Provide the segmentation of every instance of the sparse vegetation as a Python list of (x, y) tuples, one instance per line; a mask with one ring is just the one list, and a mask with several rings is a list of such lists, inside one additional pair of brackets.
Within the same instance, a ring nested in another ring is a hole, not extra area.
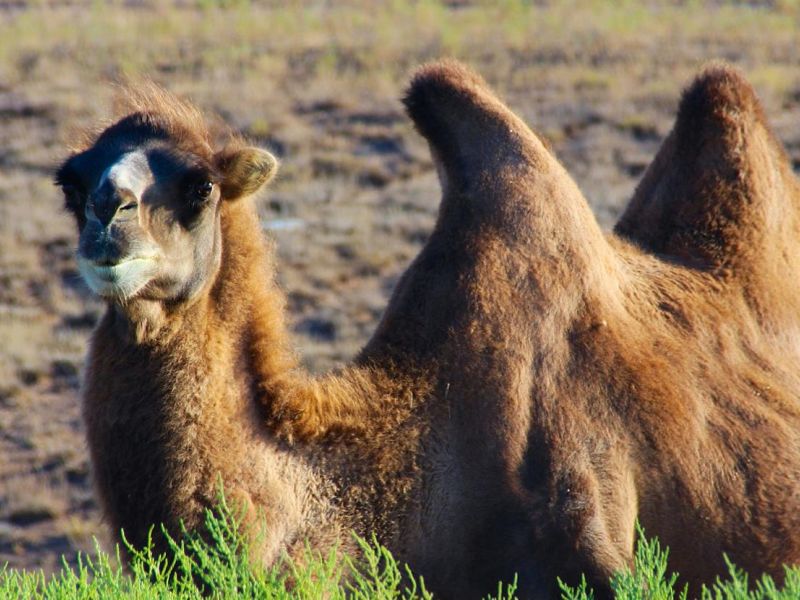
[[(611, 586), (616, 600), (684, 600), (688, 597), (688, 589), (680, 586), (677, 573), (670, 573), (667, 564), (670, 549), (661, 547), (657, 539), (648, 539), (639, 527), (634, 569), (618, 573), (611, 579)], [(748, 575), (726, 560), (729, 570), (728, 578), (719, 579), (709, 587), (703, 587), (698, 596), (704, 600), (792, 600), (800, 598), (800, 567), (786, 568), (784, 585), (777, 584), (770, 576), (764, 576), (754, 581), (749, 581)], [(563, 600), (588, 600), (593, 598), (593, 591), (588, 588), (584, 579), (576, 587), (560, 582)]]
[[(76, 394), (86, 339), (101, 309), (79, 281), (72, 256), (76, 235), (50, 182), (50, 168), (59, 161), (67, 134), (108, 114), (113, 79), (148, 75), (177, 93), (189, 95), (283, 158), (282, 172), (261, 213), (277, 242), (297, 338), (304, 359), (318, 371), (354, 354), (374, 327), (391, 286), (429, 231), (438, 204), (438, 189), (423, 141), (412, 132), (397, 100), (410, 67), (449, 53), (474, 65), (537, 130), (544, 131), (606, 225), (613, 221), (671, 122), (680, 89), (701, 62), (722, 57), (741, 66), (762, 96), (769, 114), (796, 165), (800, 164), (800, 69), (796, 65), (798, 10), (797, 2), (546, 2), (383, 2), (287, 3), (229, 0), (188, 2), (57, 2), (0, 3), (0, 393), (0, 562), (15, 567), (58, 569), (61, 552), (74, 564), (76, 550), (91, 550), (91, 536), (104, 534), (91, 491)], [(20, 525), (14, 514), (39, 515)]]
[[(126, 547), (131, 557), (129, 573), (122, 567), (121, 552), (110, 555), (97, 547), (93, 556), (80, 556), (74, 569), (66, 566), (55, 576), (47, 578), (42, 572), (0, 571), (0, 598), (49, 599), (106, 598), (123, 599), (151, 598), (185, 600), (208, 598), (291, 598), (315, 600), (321, 598), (363, 600), (415, 599), (426, 600), (432, 598), (421, 579), (417, 578), (406, 565), (401, 565), (375, 540), (358, 540), (363, 554), (358, 560), (332, 552), (326, 556), (315, 555), (309, 550), (301, 561), (285, 561), (268, 571), (252, 568), (248, 553), (248, 546), (240, 532), (241, 520), (234, 509), (223, 499), (217, 511), (206, 512), (204, 537), (186, 532), (181, 540), (170, 539), (173, 557), (155, 556), (151, 546), (138, 549)], [(495, 598), (501, 600), (514, 598), (515, 586), (500, 583)]]
[[(57, 600), (91, 598), (185, 600), (209, 598), (270, 599), (413, 600), (431, 600), (424, 581), (414, 575), (407, 565), (401, 565), (375, 540), (358, 540), (363, 555), (358, 560), (332, 552), (326, 556), (314, 555), (309, 551), (301, 561), (286, 561), (267, 571), (254, 568), (250, 563), (247, 544), (240, 532), (241, 522), (235, 510), (223, 500), (217, 511), (206, 511), (204, 538), (196, 533), (185, 533), (181, 540), (170, 540), (174, 554), (171, 559), (153, 554), (152, 547), (136, 549), (128, 547), (131, 558), (129, 571), (123, 569), (120, 549), (110, 556), (97, 545), (93, 556), (81, 555), (75, 566), (64, 565), (60, 572), (50, 577), (35, 571), (0, 570), (0, 597)], [(617, 600), (685, 600), (688, 591), (677, 584), (678, 576), (667, 569), (668, 548), (662, 549), (657, 539), (647, 539), (640, 529), (634, 569), (614, 575), (611, 586)], [(766, 575), (752, 583), (746, 574), (729, 563), (729, 577), (703, 589), (700, 596), (703, 600), (794, 600), (800, 597), (800, 568), (788, 568), (782, 586)], [(574, 587), (560, 581), (562, 600), (589, 600), (595, 596), (584, 580)], [(513, 600), (517, 585), (499, 582), (496, 593), (485, 600)]]

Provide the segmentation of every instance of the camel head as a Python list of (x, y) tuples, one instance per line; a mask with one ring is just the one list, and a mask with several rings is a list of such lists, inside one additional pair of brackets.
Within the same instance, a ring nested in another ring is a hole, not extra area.
[(109, 302), (124, 305), (137, 298), (161, 302), (180, 303), (194, 298), (213, 277), (219, 266), (221, 254), (220, 214), (224, 204), (254, 193), (273, 177), (277, 166), (275, 158), (264, 150), (247, 146), (234, 136), (228, 135), (219, 149), (214, 147), (214, 138), (197, 109), (149, 83), (124, 93), (122, 118), (90, 138), (58, 169), (56, 181), (63, 191), (67, 209), (75, 216), (80, 234), (77, 256), (80, 272), (91, 289)]

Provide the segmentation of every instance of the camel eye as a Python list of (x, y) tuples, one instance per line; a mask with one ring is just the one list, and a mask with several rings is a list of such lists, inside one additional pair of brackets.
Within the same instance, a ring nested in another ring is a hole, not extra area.
[(214, 188), (214, 182), (204, 177), (195, 180), (194, 182), (189, 184), (187, 192), (187, 207), (189, 211), (186, 218), (194, 218), (198, 216), (210, 202), (210, 198)]
[(211, 194), (213, 190), (213, 182), (206, 180), (201, 182), (196, 186), (195, 191), (195, 195), (200, 199), (207, 199)]

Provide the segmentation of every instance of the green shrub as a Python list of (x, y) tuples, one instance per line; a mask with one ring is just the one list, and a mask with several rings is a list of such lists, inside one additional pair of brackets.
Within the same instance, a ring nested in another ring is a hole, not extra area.
[[(339, 556), (335, 550), (323, 556), (308, 549), (303, 560), (295, 563), (284, 562), (268, 570), (252, 568), (247, 546), (241, 533), (242, 517), (222, 497), (218, 510), (205, 512), (205, 535), (184, 531), (179, 541), (164, 532), (173, 551), (171, 558), (154, 555), (152, 542), (142, 549), (127, 547), (130, 558), (130, 571), (123, 570), (120, 549), (112, 557), (97, 546), (94, 557), (79, 556), (77, 568), (69, 568), (66, 564), (59, 574), (46, 578), (42, 572), (15, 571), (5, 567), (0, 570), (0, 598), (57, 600), (98, 599), (149, 600), (238, 599), (242, 598), (363, 600), (414, 599), (426, 600), (432, 598), (422, 579), (394, 559), (388, 550), (380, 545), (374, 536), (370, 541), (358, 539), (363, 555), (358, 560)], [(677, 589), (678, 575), (667, 571), (668, 548), (662, 550), (657, 539), (647, 539), (639, 528), (634, 570), (617, 573), (610, 582), (615, 597), (621, 600), (686, 600), (687, 588)], [(768, 576), (763, 576), (751, 585), (746, 574), (729, 562), (729, 577), (701, 590), (702, 600), (779, 600), (800, 599), (800, 568), (787, 568), (784, 585), (780, 587)], [(588, 600), (595, 596), (584, 578), (576, 588), (559, 581), (562, 600)], [(501, 600), (516, 598), (516, 583), (499, 584), (494, 598)]]
[[(242, 516), (222, 498), (216, 511), (206, 511), (204, 535), (185, 531), (177, 541), (162, 529), (172, 550), (172, 557), (154, 554), (152, 539), (143, 549), (126, 546), (130, 559), (130, 573), (123, 569), (120, 548), (113, 558), (96, 546), (95, 557), (79, 556), (77, 568), (71, 569), (66, 564), (60, 573), (48, 579), (40, 572), (15, 571), (4, 567), (0, 572), (0, 598), (63, 600), (91, 599), (172, 600), (255, 598), (262, 599), (298, 598), (344, 600), (431, 599), (422, 579), (413, 575), (407, 566), (399, 564), (377, 540), (358, 540), (363, 555), (359, 560), (338, 556), (335, 550), (324, 556), (307, 549), (303, 560), (295, 563), (284, 562), (268, 570), (253, 568), (248, 553), (248, 546), (241, 532)], [(499, 585), (497, 599), (513, 598), (515, 587)]]
[[(634, 569), (620, 572), (614, 575), (611, 580), (611, 587), (617, 600), (686, 600), (688, 592), (686, 587), (676, 589), (679, 574), (675, 573), (667, 574), (669, 548), (662, 549), (657, 538), (648, 539), (642, 528), (637, 525), (638, 540), (634, 560)], [(710, 588), (704, 586), (700, 593), (703, 600), (800, 600), (800, 567), (786, 568), (786, 575), (783, 587), (779, 588), (770, 576), (764, 575), (753, 585), (748, 584), (748, 576), (726, 558), (729, 572), (727, 580), (718, 579)], [(588, 600), (594, 598), (593, 592), (588, 586), (584, 577), (578, 586), (572, 587), (559, 580), (559, 584), (562, 594), (562, 600)]]

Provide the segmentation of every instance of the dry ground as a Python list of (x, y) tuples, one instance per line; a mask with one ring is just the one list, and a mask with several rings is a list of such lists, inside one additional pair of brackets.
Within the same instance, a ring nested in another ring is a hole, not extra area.
[(276, 240), (298, 348), (312, 369), (323, 370), (351, 356), (368, 337), (397, 278), (430, 231), (438, 203), (438, 189), (425, 146), (411, 128), (398, 100), (410, 69), (426, 60), (451, 54), (475, 65), (525, 119), (547, 138), (589, 198), (603, 226), (610, 227), (671, 124), (681, 89), (704, 61), (719, 57), (741, 65), (761, 95), (773, 124), (797, 165), (800, 161), (800, 22), (795, 2), (748, 5), (610, 2), (472, 4), (468, 2), (367, 3), (313, 2), (292, 4), (226, 1), (25, 3), (0, 1), (0, 564), (53, 569), (63, 552), (70, 558), (104, 531), (92, 493), (79, 412), (78, 390), (87, 338), (102, 308), (79, 281), (72, 256), (76, 235), (49, 177), (74, 132), (107, 115), (113, 79), (146, 75), (211, 110), (283, 159), (282, 174), (263, 200), (264, 225)]

